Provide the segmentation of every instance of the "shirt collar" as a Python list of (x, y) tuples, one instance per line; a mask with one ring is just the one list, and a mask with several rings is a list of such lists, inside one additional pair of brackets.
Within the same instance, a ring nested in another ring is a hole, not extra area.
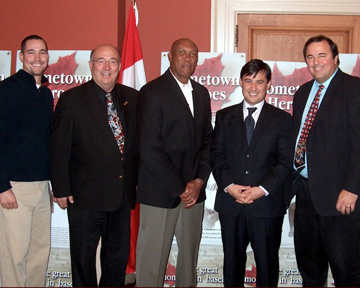
[(181, 90), (185, 91), (190, 92), (193, 90), (192, 85), (190, 79), (191, 78), (189, 78), (187, 83), (185, 84), (181, 83), (175, 76), (172, 72), (170, 68), (169, 70), (176, 81), (181, 89)]

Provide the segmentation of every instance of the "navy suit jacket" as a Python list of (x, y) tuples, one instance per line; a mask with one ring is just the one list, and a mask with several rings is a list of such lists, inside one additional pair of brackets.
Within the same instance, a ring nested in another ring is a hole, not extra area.
[[(329, 216), (342, 215), (336, 209), (336, 203), (341, 190), (345, 189), (355, 194), (360, 195), (360, 79), (344, 73), (339, 69), (332, 80), (325, 94), (318, 111), (307, 139), (307, 156), (308, 178), (311, 195), (316, 211), (323, 216)], [(293, 119), (296, 130), (295, 138), (298, 135), (302, 116), (314, 79), (301, 86), (294, 96), (293, 111)], [(358, 205), (355, 209), (359, 210)]]
[[(147, 84), (140, 91), (137, 106), (137, 128), (140, 162), (137, 196), (137, 202), (144, 204), (162, 208), (175, 208), (181, 203), (179, 196), (183, 193), (188, 182), (196, 178), (201, 178), (206, 182), (211, 172), (210, 161), (210, 144), (212, 128), (211, 119), (210, 97), (207, 89), (191, 79), (194, 110), (194, 118), (184, 96), (178, 84), (168, 69), (164, 74)], [(205, 185), (203, 185), (197, 203), (205, 200)]]
[(123, 193), (126, 193), (130, 206), (135, 207), (135, 193), (137, 177), (138, 161), (135, 124), (135, 120), (137, 91), (124, 85), (116, 84), (117, 97), (113, 100), (119, 102), (121, 123), (125, 134), (125, 145), (123, 155), (119, 150), (108, 122), (108, 118), (105, 105), (101, 101), (96, 92), (95, 84), (92, 80), (88, 82), (63, 93), (58, 102), (53, 117), (50, 144), (50, 177), (54, 194), (56, 198), (74, 195), (74, 206), (80, 209), (90, 211), (114, 211), (120, 206)]
[[(288, 193), (291, 188), (291, 171), (293, 151), (293, 138), (290, 114), (265, 103), (260, 113), (250, 144), (247, 144), (243, 112), (243, 103), (228, 107), (217, 112), (216, 121), (211, 144), (211, 162), (213, 174), (218, 187), (215, 203), (215, 210), (220, 213), (234, 214), (243, 213), (248, 216), (259, 217), (274, 217), (284, 215), (286, 208), (284, 193)], [(229, 194), (223, 190), (232, 183), (241, 185), (262, 186), (269, 192), (268, 196), (261, 197), (250, 204), (240, 204)]]

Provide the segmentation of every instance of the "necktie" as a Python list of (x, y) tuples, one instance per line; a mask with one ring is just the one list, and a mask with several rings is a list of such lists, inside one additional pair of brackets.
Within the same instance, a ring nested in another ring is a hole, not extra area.
[(303, 125), (297, 145), (295, 153), (295, 166), (298, 167), (302, 166), (306, 163), (305, 162), (306, 142), (311, 128), (317, 112), (318, 110), (320, 96), (321, 92), (324, 87), (324, 85), (319, 85), (319, 87), (314, 99), (310, 107)]
[(253, 134), (255, 123), (255, 121), (252, 115), (255, 111), (258, 108), (254, 107), (256, 108), (247, 108), (248, 110), (248, 115), (245, 119), (246, 136), (248, 145), (249, 145)]
[(115, 106), (112, 99), (111, 93), (107, 93), (106, 95), (107, 99), (107, 106), (108, 122), (118, 146), (121, 153), (123, 153), (124, 147), (125, 137)]

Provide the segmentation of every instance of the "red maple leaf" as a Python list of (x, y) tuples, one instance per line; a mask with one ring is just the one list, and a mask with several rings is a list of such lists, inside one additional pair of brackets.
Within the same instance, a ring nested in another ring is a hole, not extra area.
[[(245, 273), (245, 277), (248, 279), (250, 278), (254, 278), (256, 279), (257, 270), (255, 265), (252, 264), (252, 266), (251, 270), (246, 269)], [(249, 282), (244, 282), (247, 284), (254, 287), (256, 286), (256, 282), (250, 281), (252, 282), (247, 281)]]
[[(279, 69), (275, 61), (273, 69), (272, 76), (272, 88), (276, 89), (276, 94), (272, 95), (267, 95), (266, 97), (268, 102), (273, 105), (279, 107), (269, 100), (269, 97), (273, 97), (277, 98), (276, 103), (280, 103), (282, 101), (286, 103), (293, 100), (293, 95), (291, 95), (288, 89), (290, 87), (299, 87), (303, 84), (311, 80), (312, 76), (311, 75), (306, 67), (294, 70), (292, 74), (285, 76), (283, 74)], [(284, 110), (292, 114), (292, 104), (289, 108)], [(287, 89), (278, 89), (279, 87), (285, 88)], [(290, 92), (295, 93), (296, 90), (293, 90)], [(284, 106), (288, 106), (285, 103)]]
[[(202, 76), (208, 77), (210, 74), (210, 78), (218, 76), (220, 80), (219, 85), (215, 85), (211, 83), (209, 86), (207, 82), (204, 86), (208, 89), (208, 90), (212, 96), (211, 99), (211, 105), (213, 113), (219, 110), (223, 104), (229, 101), (228, 96), (233, 92), (237, 85), (232, 85), (231, 81), (223, 82), (221, 80), (221, 73), (224, 67), (221, 61), (222, 54), (217, 55), (219, 56), (205, 59), (204, 63), (197, 66), (195, 71), (193, 75), (198, 78)], [(222, 94), (220, 97), (220, 92)], [(214, 84), (218, 84), (217, 82)]]
[(360, 77), (360, 58), (358, 55), (357, 59), (356, 64), (353, 68), (352, 73), (351, 75), (355, 76)]
[[(165, 274), (167, 276), (176, 276), (176, 267), (169, 262), (168, 262)], [(175, 285), (175, 280), (165, 280), (164, 282), (168, 284), (171, 287)], [(175, 277), (174, 277), (170, 277), (168, 278), (175, 279)]]
[[(65, 79), (67, 75), (74, 75), (76, 69), (78, 65), (75, 60), (76, 51), (71, 54), (63, 57), (60, 56), (57, 62), (49, 65), (45, 71), (44, 75), (49, 75), (54, 80), (54, 76), (61, 77), (60, 79)], [(48, 87), (50, 90), (65, 91), (69, 89), (79, 85), (74, 82), (70, 84), (62, 83), (66, 81), (55, 81), (60, 83), (55, 84), (54, 81), (49, 81), (50, 83)], [(54, 109), (56, 105), (59, 97), (54, 97)]]

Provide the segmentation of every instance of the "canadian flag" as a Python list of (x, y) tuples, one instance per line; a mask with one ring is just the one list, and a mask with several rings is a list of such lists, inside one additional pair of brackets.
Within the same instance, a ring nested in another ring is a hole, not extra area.
[(119, 78), (119, 82), (130, 87), (140, 90), (141, 87), (146, 84), (146, 78), (145, 73), (142, 53), (139, 35), (137, 27), (135, 13), (139, 14), (135, 3), (130, 9), (125, 33), (121, 58), (121, 66)]
[[(119, 83), (120, 83), (138, 90), (144, 85), (146, 84), (146, 78), (145, 73), (142, 53), (139, 35), (137, 27), (135, 13), (138, 15), (138, 11), (134, 0), (130, 9), (125, 34), (121, 58), (121, 66), (119, 78)], [(136, 247), (139, 224), (139, 205), (137, 202), (135, 209), (131, 211), (130, 243), (130, 250), (126, 273), (135, 273), (136, 269)]]

